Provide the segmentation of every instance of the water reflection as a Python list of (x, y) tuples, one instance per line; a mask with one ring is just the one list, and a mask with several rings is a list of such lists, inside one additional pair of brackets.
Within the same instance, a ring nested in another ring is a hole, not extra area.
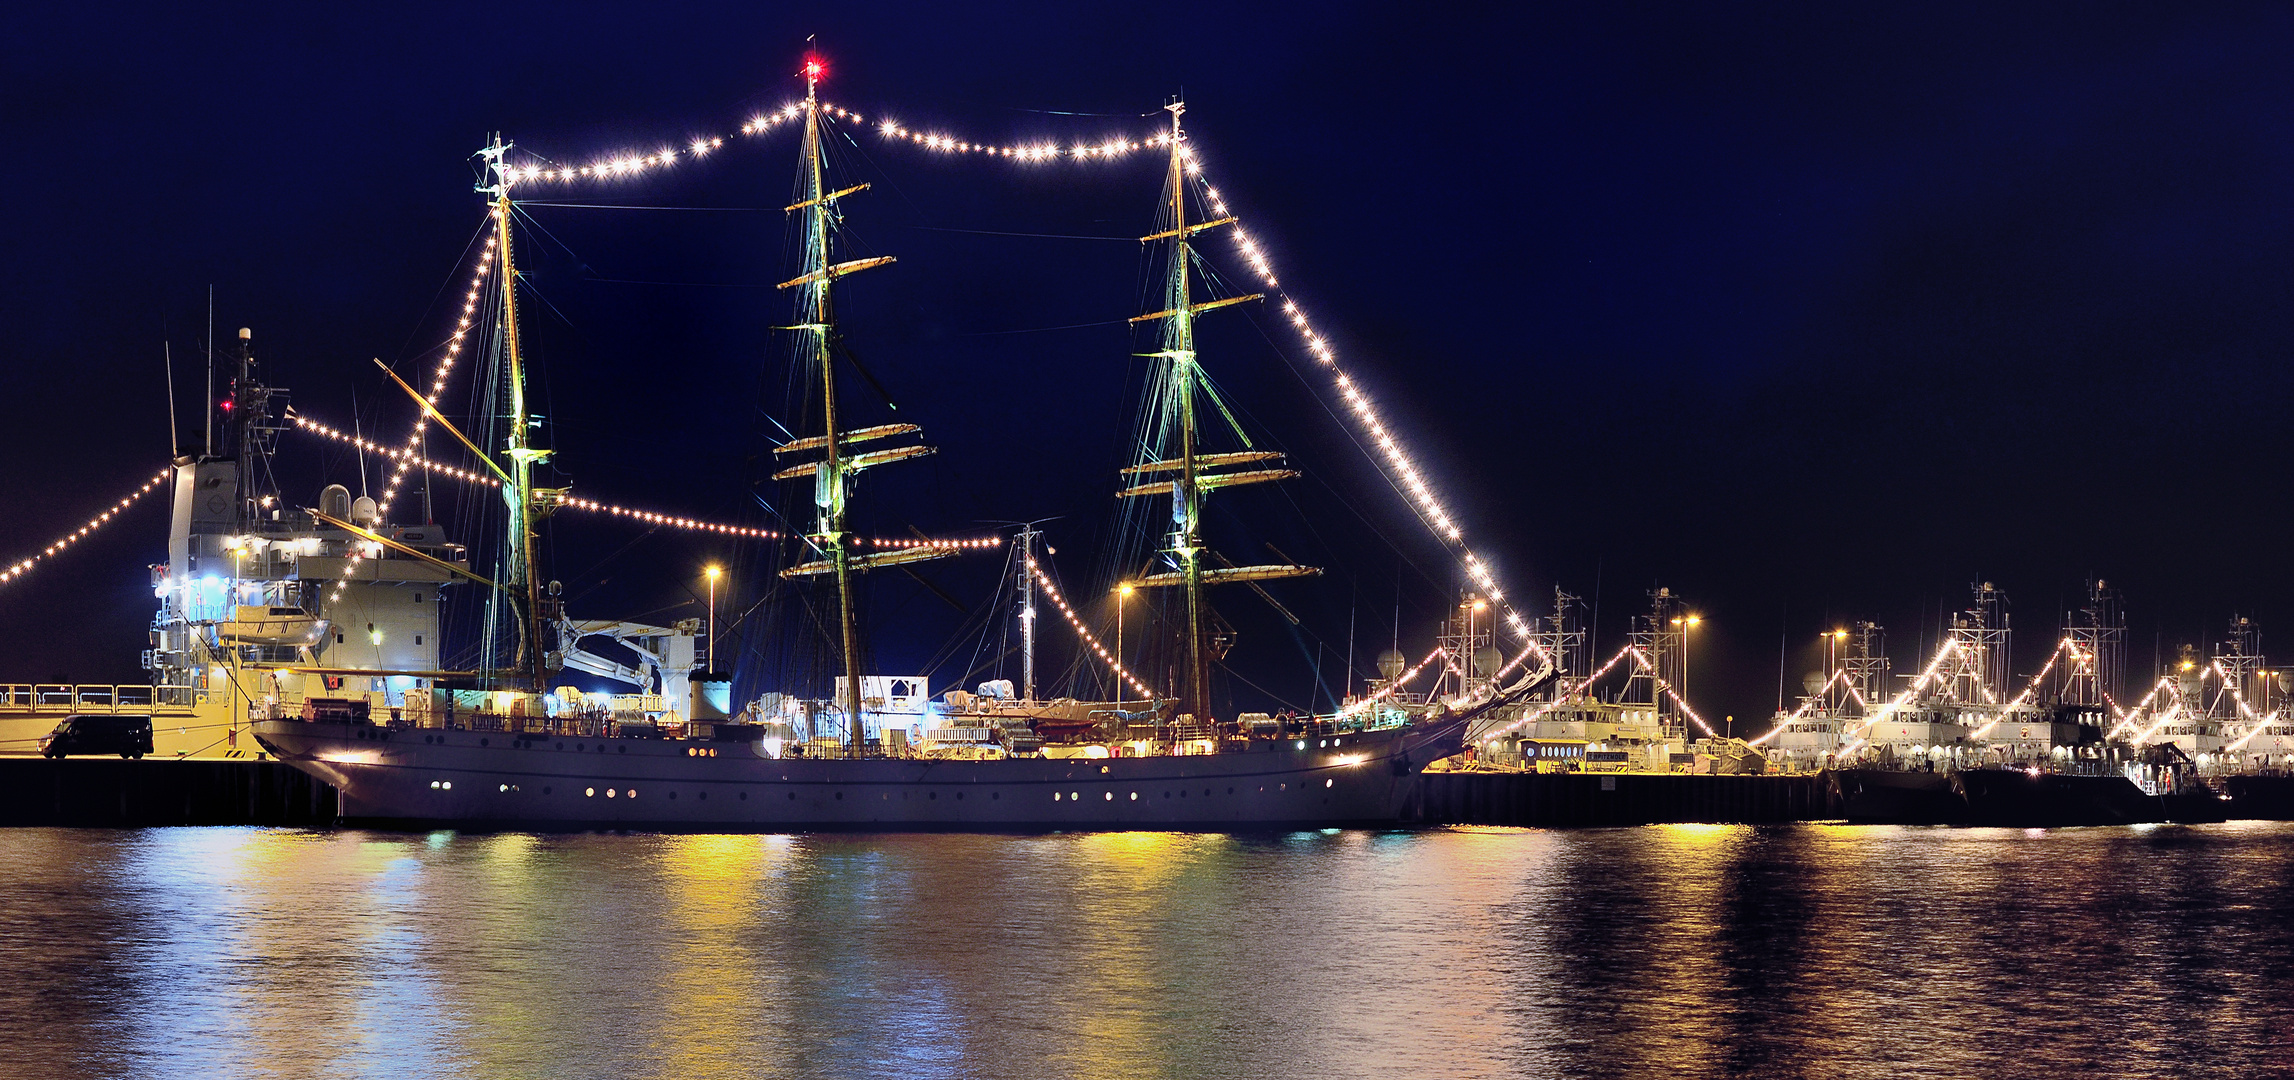
[(2294, 992), (2274, 974), (2294, 943), (2294, 826), (2242, 824), (2186, 828), (2007, 831), (1814, 826), (1202, 836), (1163, 834), (854, 837), (406, 835), (234, 829), (0, 832), (0, 1020), (0, 1075), (660, 1077), (774, 1076), (1680, 1076), (2267, 1075), (2294, 1067)]

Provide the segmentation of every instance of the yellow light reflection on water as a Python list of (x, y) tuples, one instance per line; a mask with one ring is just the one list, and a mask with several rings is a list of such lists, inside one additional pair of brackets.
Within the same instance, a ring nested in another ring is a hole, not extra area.
[(764, 914), (775, 862), (785, 853), (786, 837), (719, 834), (661, 836), (653, 861), (659, 870), (659, 910), (649, 916), (662, 922), (665, 951), (648, 1011), (653, 1011), (645, 1033), (666, 1076), (699, 1077), (747, 1075), (765, 1060), (768, 1048), (756, 1033), (771, 1021), (760, 1009), (766, 996), (757, 983), (774, 969), (770, 957), (759, 955), (753, 934)]

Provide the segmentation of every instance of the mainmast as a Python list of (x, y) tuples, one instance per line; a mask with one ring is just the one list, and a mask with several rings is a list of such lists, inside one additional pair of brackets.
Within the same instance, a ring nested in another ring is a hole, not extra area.
[(515, 595), (523, 593), (517, 668), (536, 693), (545, 690), (543, 618), (535, 556), (540, 508), (532, 481), (533, 465), (550, 457), (550, 451), (528, 445), (532, 422), (526, 410), (516, 302), (517, 279), (512, 250), (512, 204), (509, 194), (511, 179), (505, 157), (506, 146), (498, 135), (482, 153), (494, 182), (481, 190), (491, 198), (499, 262), (501, 336), (508, 393), (508, 431), (504, 453), (510, 458), (509, 483), (502, 487), (508, 513), (506, 547), (509, 563), (505, 584)]
[(1148, 576), (1137, 583), (1144, 586), (1178, 586), (1183, 590), (1187, 676), (1180, 707), (1198, 723), (1210, 723), (1209, 669), (1213, 658), (1206, 639), (1210, 612), (1202, 591), (1207, 585), (1319, 574), (1318, 568), (1299, 566), (1205, 567), (1211, 556), (1201, 536), (1202, 496), (1211, 489), (1297, 476), (1296, 470), (1271, 468), (1222, 473), (1207, 471), (1216, 467), (1277, 460), (1280, 452), (1250, 451), (1203, 454), (1200, 445), (1195, 401), (1200, 385), (1192, 320), (1197, 313), (1264, 298), (1257, 293), (1200, 303), (1193, 302), (1189, 268), (1193, 259), (1189, 237), (1198, 232), (1233, 222), (1231, 215), (1190, 225), (1187, 218), (1188, 157), (1181, 121), (1185, 103), (1176, 101), (1165, 107), (1171, 114), (1168, 176), (1170, 228), (1141, 238), (1142, 242), (1169, 241), (1165, 310), (1133, 318), (1132, 323), (1164, 320), (1161, 349), (1152, 355), (1169, 361), (1171, 375), (1167, 413), (1177, 426), (1177, 457), (1127, 467), (1125, 474), (1172, 473), (1173, 479), (1133, 485), (1120, 493), (1122, 497), (1170, 494), (1172, 527), (1167, 553), (1177, 568), (1171, 573)]
[(816, 87), (825, 67), (819, 59), (808, 57), (803, 72), (806, 82), (801, 169), (802, 199), (784, 209), (804, 212), (804, 273), (778, 287), (800, 289), (795, 330), (809, 335), (809, 361), (819, 367), (823, 423), (822, 436), (794, 440), (775, 449), (779, 454), (821, 448), (824, 459), (778, 471), (775, 480), (811, 475), (815, 482), (816, 525), (808, 539), (823, 557), (782, 571), (784, 578), (828, 573), (835, 583), (845, 685), (840, 704), (847, 718), (851, 754), (864, 750), (863, 691), (852, 576), (873, 567), (940, 557), (950, 552), (931, 548), (908, 549), (857, 557), (846, 514), (851, 476), (871, 466), (931, 453), (933, 447), (913, 445), (859, 454), (846, 454), (846, 444), (920, 431), (915, 424), (889, 424), (848, 431), (839, 430), (834, 357), (836, 337), (831, 290), (835, 278), (896, 261), (889, 255), (830, 264), (832, 229), (839, 221), (832, 204), (869, 186), (865, 183), (834, 191), (825, 191), (822, 155), (822, 110)]

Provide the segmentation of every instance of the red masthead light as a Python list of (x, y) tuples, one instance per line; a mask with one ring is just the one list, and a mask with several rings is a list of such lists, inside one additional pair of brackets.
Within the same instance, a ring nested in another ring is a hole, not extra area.
[(805, 62), (803, 72), (808, 79), (819, 79), (825, 72), (825, 63), (819, 57), (808, 57)]

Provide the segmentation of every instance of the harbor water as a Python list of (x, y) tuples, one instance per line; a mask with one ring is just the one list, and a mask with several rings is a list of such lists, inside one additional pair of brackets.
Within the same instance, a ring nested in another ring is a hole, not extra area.
[(1462, 828), (1397, 833), (718, 836), (397, 834), (246, 828), (0, 831), (0, 1074), (12, 1077), (1300, 1077), (1369, 1076), (2248, 1077), (2293, 1074), (2294, 825), (2237, 822), (2038, 831), (1835, 826), (1666, 826), (1568, 831)]

